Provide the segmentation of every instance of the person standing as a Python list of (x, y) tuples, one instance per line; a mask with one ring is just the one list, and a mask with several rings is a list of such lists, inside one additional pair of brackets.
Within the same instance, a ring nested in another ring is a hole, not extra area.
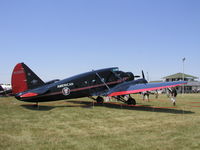
[(149, 103), (149, 93), (150, 95), (149, 91), (145, 91), (141, 94), (143, 94), (143, 102), (145, 99), (145, 97), (148, 101)]
[(155, 98), (158, 99), (158, 94), (159, 96), (158, 91), (159, 90), (156, 90), (155, 93)]
[(171, 93), (171, 99), (173, 103), (174, 107), (176, 104), (176, 100), (177, 92), (176, 88), (172, 88)]

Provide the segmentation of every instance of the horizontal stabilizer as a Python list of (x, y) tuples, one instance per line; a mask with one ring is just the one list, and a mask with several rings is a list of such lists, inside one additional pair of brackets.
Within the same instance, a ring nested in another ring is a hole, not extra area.
[(29, 92), (30, 93), (26, 93), (20, 96), (22, 98), (33, 97), (39, 95), (37, 93), (33, 93)]
[(48, 88), (41, 88), (43, 89), (39, 88), (38, 89), (28, 90), (27, 92), (23, 92), (16, 95), (16, 97), (25, 98), (33, 97), (42, 95), (47, 93), (49, 90)]

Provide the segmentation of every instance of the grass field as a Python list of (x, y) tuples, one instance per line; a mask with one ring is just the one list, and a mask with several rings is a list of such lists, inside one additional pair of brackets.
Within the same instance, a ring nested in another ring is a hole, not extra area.
[(162, 94), (157, 100), (154, 96), (150, 96), (150, 102), (142, 101), (141, 96), (139, 95), (134, 95), (137, 101), (137, 106), (127, 106), (118, 102), (107, 103), (100, 105), (95, 103), (87, 98), (66, 101), (67, 100), (44, 103), (40, 103), (39, 110), (30, 103), (21, 102), (12, 97), (6, 98), (0, 97), (0, 149), (11, 149), (9, 150), (18, 149), (42, 149), (53, 149), (84, 150), (141, 150), (145, 149), (160, 150), (179, 150), (200, 149), (200, 94), (188, 94), (184, 95), (178, 95), (177, 100), (177, 105), (175, 108), (167, 96)]

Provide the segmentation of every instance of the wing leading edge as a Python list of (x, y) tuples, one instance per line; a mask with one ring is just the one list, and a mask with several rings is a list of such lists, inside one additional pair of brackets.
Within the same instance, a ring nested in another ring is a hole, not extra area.
[(111, 89), (107, 94), (109, 96), (113, 96), (124, 95), (136, 93), (147, 91), (151, 91), (161, 89), (173, 87), (178, 86), (185, 84), (187, 84), (187, 82), (185, 81), (177, 81), (175, 82), (166, 82), (152, 83), (136, 84), (132, 85), (134, 84), (131, 82), (127, 83), (123, 85), (123, 83), (121, 86), (119, 85)]

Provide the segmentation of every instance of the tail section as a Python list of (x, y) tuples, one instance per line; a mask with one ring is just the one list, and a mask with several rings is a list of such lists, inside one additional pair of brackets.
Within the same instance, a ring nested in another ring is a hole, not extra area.
[(16, 65), (14, 69), (12, 74), (12, 78), (11, 81), (13, 94), (19, 93), (25, 91), (29, 89), (33, 89), (43, 85), (45, 84), (30, 68), (23, 63), (20, 63)]

